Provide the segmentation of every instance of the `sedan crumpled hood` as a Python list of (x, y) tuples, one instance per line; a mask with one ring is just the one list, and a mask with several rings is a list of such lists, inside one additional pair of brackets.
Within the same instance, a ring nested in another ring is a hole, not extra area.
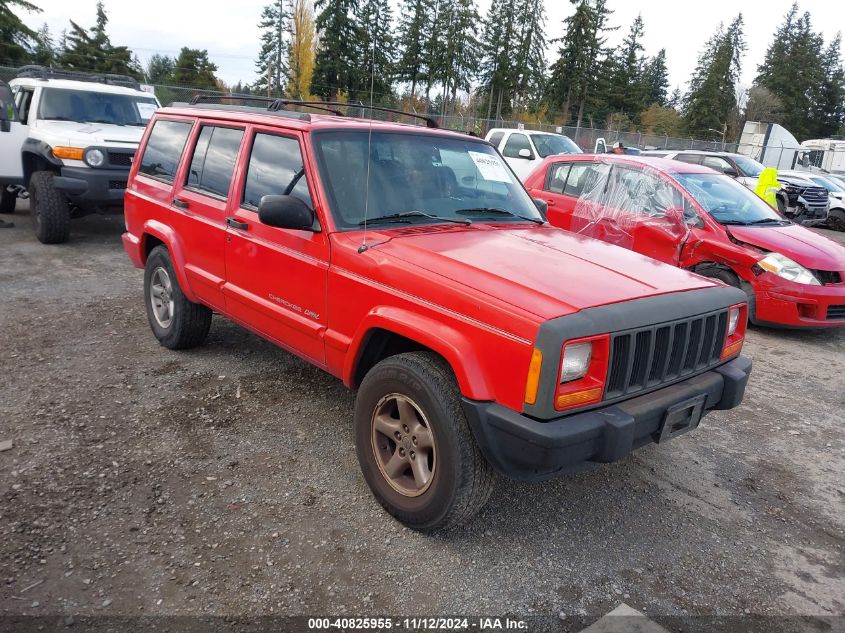
[(390, 232), (390, 239), (377, 247), (383, 254), (400, 259), (411, 265), (460, 283), (546, 319), (552, 318), (587, 308), (649, 296), (714, 286), (711, 281), (620, 247), (551, 227), (497, 226), (486, 225), (464, 229), (421, 231), (421, 227)]
[(728, 227), (731, 234), (738, 240), (765, 250), (780, 253), (809, 269), (841, 272), (845, 271), (845, 247), (817, 233), (799, 225), (778, 226), (760, 226), (754, 227), (732, 226)]

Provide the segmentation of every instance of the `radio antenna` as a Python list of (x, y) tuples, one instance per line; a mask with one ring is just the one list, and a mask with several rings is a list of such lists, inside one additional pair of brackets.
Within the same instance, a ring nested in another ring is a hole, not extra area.
[[(373, 123), (372, 118), (373, 114), (374, 90), (375, 59), (376, 51), (376, 39), (373, 35), (373, 26), (371, 22), (368, 26), (372, 40), (371, 76), (370, 93), (369, 127), (368, 132), (367, 163), (367, 171), (365, 193), (365, 208), (363, 221), (364, 225), (362, 243), (358, 250), (359, 255), (363, 253), (368, 249), (367, 240), (367, 223), (369, 208), (369, 194), (372, 156), (371, 152), (372, 142), (372, 127)], [(376, 9), (375, 18), (376, 26), (378, 23), (378, 9)]]

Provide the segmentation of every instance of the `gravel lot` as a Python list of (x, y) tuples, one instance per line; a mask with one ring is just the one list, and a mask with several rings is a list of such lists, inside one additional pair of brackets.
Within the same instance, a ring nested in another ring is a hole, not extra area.
[[(0, 440), (14, 440), (13, 448), (0, 454), (0, 614), (5, 615), (185, 615), (392, 615), (511, 614), (534, 619), (534, 630), (578, 631), (623, 602), (669, 626), (672, 616), (764, 616), (765, 630), (792, 630), (796, 622), (780, 616), (845, 614), (845, 444), (842, 433), (845, 404), (845, 332), (785, 332), (751, 329), (745, 351), (756, 363), (745, 402), (738, 410), (708, 415), (698, 430), (662, 447), (650, 446), (621, 462), (539, 485), (500, 481), (489, 505), (471, 525), (432, 538), (403, 529), (376, 505), (360, 476), (351, 435), (353, 396), (340, 382), (217, 316), (205, 347), (181, 354), (159, 347), (148, 328), (142, 300), (142, 272), (132, 268), (120, 247), (121, 217), (75, 220), (70, 244), (48, 247), (37, 243), (22, 204), (13, 229), (0, 230), (0, 359), (4, 371), (0, 404)], [(692, 618), (684, 626), (703, 629), (707, 620)], [(826, 623), (836, 629), (844, 624), (841, 616)], [(825, 233), (845, 243), (845, 234)]]

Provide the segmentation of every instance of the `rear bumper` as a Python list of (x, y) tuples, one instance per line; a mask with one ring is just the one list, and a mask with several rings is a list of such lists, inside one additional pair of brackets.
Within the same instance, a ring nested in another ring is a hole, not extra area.
[[(657, 434), (669, 408), (697, 397), (704, 398), (703, 411), (730, 409), (740, 405), (753, 364), (749, 358), (740, 356), (722, 366), (665, 388), (608, 407), (541, 422), (495, 403), (463, 400), (464, 409), (476, 439), (484, 455), (499, 472), (516, 479), (539, 480), (553, 477), (586, 462), (612, 462), (620, 459), (635, 449), (658, 440)], [(691, 430), (694, 426), (679, 431)]]
[(129, 174), (128, 169), (98, 169), (83, 167), (62, 167), (61, 175), (54, 178), (54, 184), (56, 188), (67, 196), (69, 200), (81, 207), (122, 207), (124, 195)]

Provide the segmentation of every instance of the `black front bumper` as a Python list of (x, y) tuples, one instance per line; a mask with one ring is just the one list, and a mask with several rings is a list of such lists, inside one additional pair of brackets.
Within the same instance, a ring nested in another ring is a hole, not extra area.
[(499, 472), (516, 479), (539, 480), (553, 477), (586, 462), (611, 462), (622, 458), (633, 450), (658, 439), (657, 435), (670, 408), (696, 398), (703, 398), (703, 412), (730, 409), (740, 405), (753, 364), (749, 358), (741, 356), (724, 365), (662, 389), (607, 407), (545, 421), (539, 421), (494, 403), (463, 400), (464, 409), (475, 437), (484, 455)]
[(81, 167), (62, 167), (61, 175), (54, 178), (54, 186), (68, 197), (70, 201), (81, 207), (117, 208), (122, 206), (129, 173), (129, 169), (100, 169)]

